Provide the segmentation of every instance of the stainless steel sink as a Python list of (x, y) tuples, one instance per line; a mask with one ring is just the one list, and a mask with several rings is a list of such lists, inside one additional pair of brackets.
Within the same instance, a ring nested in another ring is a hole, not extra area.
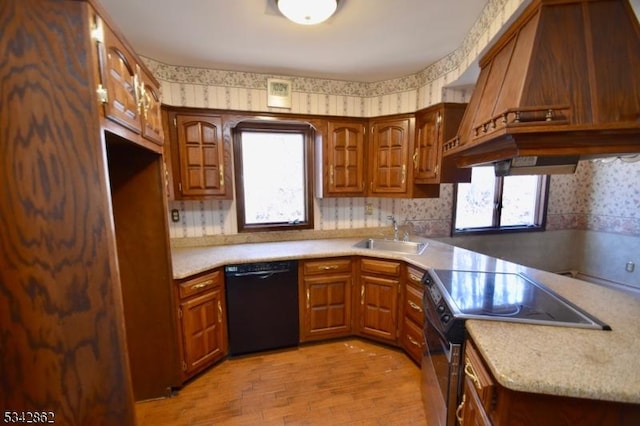
[(398, 252), (401, 253), (419, 255), (423, 253), (428, 244), (423, 242), (407, 241), (384, 239), (368, 238), (357, 243), (355, 246), (359, 248), (363, 248), (373, 250)]

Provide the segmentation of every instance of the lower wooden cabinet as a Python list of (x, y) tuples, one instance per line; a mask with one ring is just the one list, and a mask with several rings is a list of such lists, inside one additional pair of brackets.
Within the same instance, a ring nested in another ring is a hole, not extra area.
[(226, 323), (226, 316), (223, 279), (223, 275), (221, 269), (212, 272), (178, 283), (178, 307), (179, 329), (182, 344), (181, 348), (183, 379), (186, 380), (227, 355)]
[(300, 342), (347, 336), (352, 333), (351, 299), (353, 278), (352, 273), (352, 262), (350, 258), (339, 258), (305, 261), (301, 263), (300, 274), (300, 338)]
[(636, 426), (640, 419), (640, 405), (619, 403), (607, 401), (521, 392), (508, 389), (499, 384), (491, 374), (473, 340), (470, 338), (465, 341), (464, 368), (464, 394), (456, 413), (459, 425), (530, 426), (544, 425), (549, 426), (573, 425), (588, 426), (613, 425)]
[(359, 330), (360, 334), (392, 343), (396, 343), (398, 323), (398, 308), (401, 268), (401, 262), (369, 258), (361, 258), (360, 263), (359, 315), (360, 325)]
[(399, 343), (406, 352), (416, 363), (421, 364), (423, 354), (424, 346), (423, 325), (424, 327), (424, 314), (422, 306), (423, 288), (421, 281), (424, 271), (418, 268), (411, 266), (407, 266), (405, 284), (403, 290), (403, 297), (401, 313), (402, 322), (400, 332)]

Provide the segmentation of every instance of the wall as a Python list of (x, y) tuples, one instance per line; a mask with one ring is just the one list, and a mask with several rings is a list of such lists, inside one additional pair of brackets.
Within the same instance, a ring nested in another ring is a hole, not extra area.
[[(477, 70), (475, 63), (499, 32), (524, 4), (526, 0), (490, 0), (476, 23), (466, 36), (461, 46), (446, 57), (416, 74), (374, 83), (364, 83), (213, 70), (163, 64), (147, 59), (147, 64), (161, 83), (163, 102), (169, 105), (257, 111), (280, 111), (266, 106), (266, 80), (270, 77), (289, 78), (292, 82), (292, 108), (285, 111), (297, 113), (367, 117), (415, 111), (439, 102), (467, 102), (471, 93), (469, 87), (459, 83)], [(582, 161), (575, 175), (552, 177), (547, 227), (550, 231), (573, 230), (592, 230), (599, 234), (622, 235), (640, 239), (640, 196), (638, 187), (640, 163), (623, 163), (619, 161), (603, 164)], [(316, 199), (316, 231), (330, 231), (388, 227), (387, 215), (394, 215), (402, 222), (407, 220), (415, 234), (431, 237), (446, 237), (451, 227), (453, 185), (442, 185), (440, 198), (434, 199), (410, 200), (362, 198)], [(181, 221), (169, 225), (172, 240), (237, 234), (234, 201), (170, 202), (170, 208), (181, 210)], [(545, 250), (546, 256), (541, 256), (534, 238), (529, 244), (531, 251), (523, 250), (520, 236), (517, 247), (526, 257), (539, 259), (534, 263), (552, 268), (575, 266), (579, 261), (570, 256), (558, 257), (553, 250)], [(547, 232), (549, 240), (564, 241), (557, 247), (573, 247), (579, 242), (567, 234)], [(370, 217), (364, 214), (366, 202), (373, 204), (374, 212)], [(515, 252), (507, 242), (506, 253)], [(560, 250), (566, 254), (572, 250)]]
[[(547, 221), (547, 232), (447, 238), (439, 238), (444, 242), (537, 268), (552, 271), (578, 271), (589, 276), (640, 288), (640, 162), (626, 162), (618, 159), (607, 163), (599, 162), (581, 161), (575, 175), (552, 175)], [(637, 266), (633, 272), (626, 272), (625, 267), (630, 260)]]

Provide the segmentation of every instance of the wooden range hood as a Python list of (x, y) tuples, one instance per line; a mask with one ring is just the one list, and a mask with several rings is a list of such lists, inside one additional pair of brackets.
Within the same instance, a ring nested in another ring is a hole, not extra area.
[(577, 164), (578, 159), (584, 159), (636, 153), (640, 152), (640, 24), (628, 0), (534, 0), (530, 4), (480, 61), (480, 74), (456, 137), (444, 143), (444, 156), (453, 158), (459, 167), (501, 162), (511, 163), (511, 159), (523, 159), (529, 164), (536, 157), (561, 164), (565, 162)]

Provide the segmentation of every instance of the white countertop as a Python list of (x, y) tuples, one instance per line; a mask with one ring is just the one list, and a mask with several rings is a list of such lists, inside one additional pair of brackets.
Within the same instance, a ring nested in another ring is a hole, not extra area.
[(360, 255), (401, 260), (424, 269), (432, 268), (522, 272), (553, 290), (612, 327), (611, 331), (519, 324), (494, 321), (470, 320), (466, 322), (468, 332), (476, 342), (491, 371), (500, 384), (513, 390), (547, 394), (625, 402), (640, 404), (640, 297), (571, 278), (526, 267), (432, 240), (422, 255), (414, 255), (377, 251), (353, 247), (363, 238), (344, 238), (243, 244), (172, 249), (174, 279), (180, 279), (218, 267), (231, 264), (263, 261)]

